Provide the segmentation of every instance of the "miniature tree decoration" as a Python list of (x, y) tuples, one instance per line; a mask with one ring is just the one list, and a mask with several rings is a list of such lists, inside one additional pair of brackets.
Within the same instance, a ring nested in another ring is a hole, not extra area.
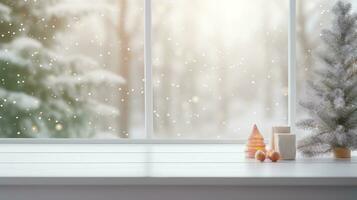
[(265, 146), (264, 139), (260, 132), (255, 124), (254, 124), (252, 132), (248, 139), (248, 141), (246, 147), (246, 157), (249, 158), (254, 158), (257, 151), (260, 150), (264, 152), (266, 152)]
[(310, 130), (312, 134), (298, 142), (298, 148), (305, 156), (313, 156), (326, 153), (331, 152), (339, 148), (345, 148), (352, 150), (357, 149), (357, 50), (357, 15), (351, 12), (351, 4), (340, 1), (333, 7), (334, 20), (331, 29), (322, 31), (321, 37), (325, 44), (326, 48), (320, 55), (321, 59), (324, 63), (322, 67), (315, 69), (312, 80), (308, 81), (310, 87), (313, 94), (306, 102), (301, 102), (301, 105), (309, 111), (310, 118), (298, 122), (297, 126), (306, 130)]

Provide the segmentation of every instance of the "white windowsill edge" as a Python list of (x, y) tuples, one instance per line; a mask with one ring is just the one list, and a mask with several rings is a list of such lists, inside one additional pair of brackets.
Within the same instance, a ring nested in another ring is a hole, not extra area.
[(7, 186), (20, 185), (24, 186), (29, 185), (37, 185), (56, 186), (61, 185), (76, 186), (88, 186), (86, 185), (107, 186), (111, 185), (114, 186), (166, 186), (170, 185), (185, 186), (357, 186), (357, 177), (343, 177), (339, 178), (333, 177), (328, 178), (296, 177), (263, 177), (211, 177), (159, 177), (161, 178), (155, 177), (2, 177), (0, 180), (0, 186)]

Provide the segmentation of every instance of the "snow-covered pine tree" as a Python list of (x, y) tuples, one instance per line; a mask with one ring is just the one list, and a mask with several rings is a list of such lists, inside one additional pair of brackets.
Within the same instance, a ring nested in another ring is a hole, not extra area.
[(305, 156), (312, 156), (325, 153), (330, 152), (337, 147), (344, 147), (353, 150), (357, 148), (357, 21), (357, 15), (351, 12), (351, 4), (340, 1), (335, 4), (332, 10), (334, 15), (333, 22), (331, 29), (322, 31), (321, 37), (325, 45), (325, 50), (319, 54), (324, 65), (320, 67), (316, 67), (313, 79), (308, 82), (312, 92), (311, 99), (300, 104), (309, 111), (310, 118), (298, 122), (297, 126), (311, 131), (311, 134), (298, 142), (298, 148)]
[(120, 77), (108, 71), (99, 69), (98, 64), (87, 57), (76, 55), (69, 57), (62, 56), (61, 52), (54, 48), (59, 41), (55, 37), (60, 33), (66, 31), (68, 24), (75, 19), (80, 20), (86, 13), (76, 10), (76, 16), (60, 15), (61, 5), (64, 1), (52, 0), (0, 0), (0, 137), (14, 138), (41, 137), (63, 138), (76, 137), (89, 137), (93, 135), (93, 131), (98, 129), (98, 119), (103, 114), (118, 114), (115, 109), (97, 101), (87, 94), (93, 94), (93, 90), (105, 86), (118, 84), (123, 81)]

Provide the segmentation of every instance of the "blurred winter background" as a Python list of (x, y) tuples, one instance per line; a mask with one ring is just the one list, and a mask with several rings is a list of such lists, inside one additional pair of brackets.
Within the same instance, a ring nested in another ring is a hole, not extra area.
[[(0, 0), (0, 137), (83, 138), (145, 138), (144, 125), (144, 66), (143, 62), (144, 32), (144, 0)], [(288, 0), (152, 0), (152, 21), (153, 46), (152, 50), (154, 93), (154, 138), (176, 139), (243, 139), (247, 137), (253, 124), (257, 124), (263, 134), (268, 136), (273, 125), (287, 125), (287, 56)], [(297, 60), (298, 98), (305, 98), (305, 82), (313, 65), (318, 63), (314, 56), (320, 44), (320, 29), (330, 26), (330, 9), (336, 0), (297, 0)], [(306, 114), (299, 106), (298, 119)]]

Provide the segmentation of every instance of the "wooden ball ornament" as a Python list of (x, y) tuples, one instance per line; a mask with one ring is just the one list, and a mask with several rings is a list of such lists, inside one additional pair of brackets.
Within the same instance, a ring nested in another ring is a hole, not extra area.
[(277, 152), (273, 150), (270, 150), (268, 153), (268, 158), (273, 162), (277, 162), (280, 158), (280, 154)]
[(264, 162), (265, 158), (266, 160), (266, 155), (264, 151), (260, 150), (256, 151), (255, 155), (255, 159), (261, 161), (259, 162)]

